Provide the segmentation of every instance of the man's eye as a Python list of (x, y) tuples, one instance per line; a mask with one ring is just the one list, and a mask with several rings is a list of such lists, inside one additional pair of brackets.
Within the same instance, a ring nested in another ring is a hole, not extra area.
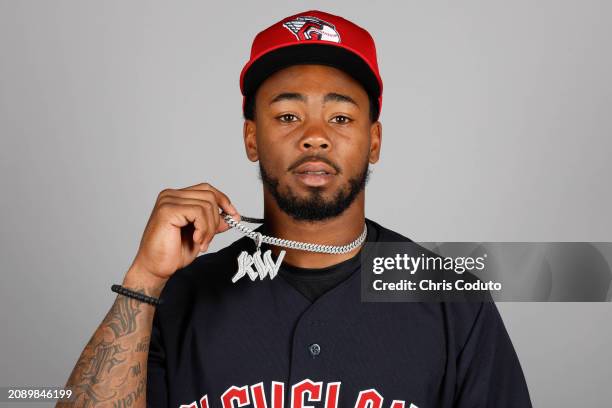
[(293, 114), (284, 114), (279, 116), (278, 115), (278, 119), (282, 122), (287, 123), (293, 122), (298, 120), (297, 116)]
[(348, 117), (343, 115), (338, 115), (332, 118), (332, 122), (338, 124), (346, 124), (350, 122), (352, 120)]

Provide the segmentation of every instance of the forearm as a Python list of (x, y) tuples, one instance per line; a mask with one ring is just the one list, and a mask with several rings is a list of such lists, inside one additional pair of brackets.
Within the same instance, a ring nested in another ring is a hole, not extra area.
[[(146, 407), (147, 358), (154, 311), (154, 306), (118, 294), (113, 305), (83, 350), (65, 386), (72, 388), (75, 398), (71, 403), (60, 403), (56, 407)], [(162, 280), (144, 279), (142, 274), (130, 270), (124, 279), (123, 286), (151, 296), (158, 297), (164, 284)]]

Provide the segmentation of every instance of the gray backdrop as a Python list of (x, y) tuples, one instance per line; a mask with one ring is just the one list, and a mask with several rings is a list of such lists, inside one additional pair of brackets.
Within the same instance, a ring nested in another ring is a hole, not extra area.
[[(46, 1), (0, 0), (0, 124), (1, 186), (0, 385), (63, 385), (81, 350), (113, 301), (110, 285), (120, 280), (133, 258), (157, 193), (165, 187), (179, 188), (207, 180), (226, 192), (244, 215), (261, 214), (261, 194), (255, 166), (243, 155), (238, 77), (256, 32), (291, 13), (317, 8), (340, 14), (368, 28), (376, 38), (385, 88), (382, 115), (384, 134), (381, 162), (375, 166), (368, 189), (367, 215), (385, 225), (418, 241), (612, 241), (611, 145), (612, 115), (611, 1), (406, 1), (394, 3), (301, 1), (292, 3), (259, 1), (250, 3), (189, 1)], [(498, 304), (525, 370), (535, 407), (609, 407), (612, 401), (612, 313), (610, 304), (506, 303)], [(239, 236), (231, 231), (215, 242), (215, 250)]]

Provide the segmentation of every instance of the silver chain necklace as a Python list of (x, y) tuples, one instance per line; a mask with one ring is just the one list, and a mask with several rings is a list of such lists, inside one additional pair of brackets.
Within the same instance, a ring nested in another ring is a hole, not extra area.
[[(248, 276), (253, 282), (259, 277), (262, 281), (268, 274), (272, 280), (277, 274), (278, 270), (287, 251), (281, 250), (275, 263), (272, 259), (271, 250), (266, 250), (262, 257), (260, 249), (262, 243), (293, 249), (319, 253), (334, 254), (341, 254), (348, 253), (362, 245), (365, 240), (367, 233), (367, 227), (365, 224), (362, 232), (357, 239), (348, 244), (340, 246), (315, 244), (283, 239), (264, 235), (246, 226), (241, 222), (235, 221), (229, 214), (221, 213), (224, 219), (230, 227), (237, 229), (246, 236), (254, 240), (256, 244), (256, 250), (253, 255), (249, 255), (246, 251), (242, 251), (238, 258), (238, 270), (232, 279), (234, 283), (244, 276)], [(252, 223), (263, 223), (262, 219), (241, 216), (241, 221)]]

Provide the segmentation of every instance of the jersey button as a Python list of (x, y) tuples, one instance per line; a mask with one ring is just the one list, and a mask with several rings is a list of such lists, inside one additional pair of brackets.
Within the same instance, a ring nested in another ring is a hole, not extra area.
[(317, 357), (320, 353), (321, 352), (321, 348), (319, 344), (315, 343), (312, 343), (308, 348), (310, 353), (313, 358)]

